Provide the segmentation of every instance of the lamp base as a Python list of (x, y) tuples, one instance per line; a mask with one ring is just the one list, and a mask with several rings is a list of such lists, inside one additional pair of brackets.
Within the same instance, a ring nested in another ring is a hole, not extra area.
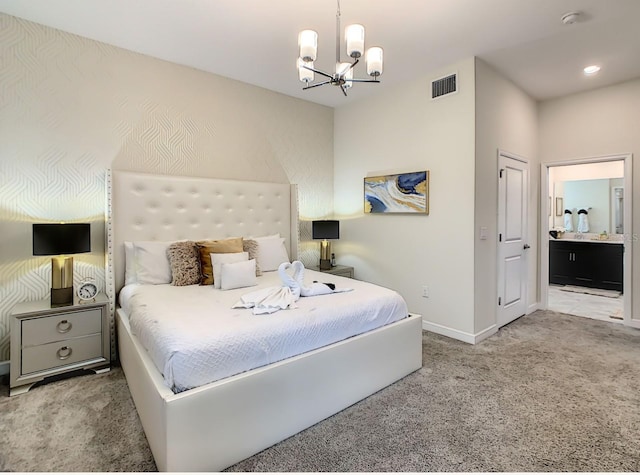
[(319, 268), (321, 270), (330, 270), (331, 268), (331, 260), (329, 259), (320, 259), (320, 263)]
[(321, 243), (320, 250), (320, 257), (319, 270), (327, 270), (331, 269), (331, 262), (330, 258), (331, 252), (331, 244), (328, 240), (324, 239)]
[(73, 257), (69, 256), (58, 256), (52, 258), (52, 277), (51, 300), (51, 306), (56, 307), (73, 305)]
[(51, 289), (51, 307), (55, 307), (68, 306), (73, 304), (73, 287), (67, 287), (63, 288)]

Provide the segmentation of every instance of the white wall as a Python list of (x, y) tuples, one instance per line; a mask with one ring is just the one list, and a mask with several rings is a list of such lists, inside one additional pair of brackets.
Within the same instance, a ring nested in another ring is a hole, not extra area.
[(561, 166), (556, 166), (549, 170), (553, 172), (553, 181), (586, 180), (604, 178), (618, 178), (624, 176), (624, 161), (621, 160), (617, 161), (612, 161)]
[[(104, 286), (104, 254), (105, 172), (109, 167), (155, 173), (294, 183), (299, 185), (301, 219), (328, 217), (333, 209), (333, 109), (186, 67), (168, 63), (5, 15), (0, 13), (0, 53), (2, 68), (0, 78), (0, 247), (0, 361), (9, 359), (9, 311), (19, 301), (47, 298), (50, 286), (50, 258), (31, 256), (31, 223), (51, 221), (88, 221), (92, 223), (92, 254), (75, 257), (75, 277), (93, 276)], [(310, 241), (310, 231), (304, 222), (302, 257), (309, 265), (317, 262), (317, 244)]]
[[(407, 301), (411, 312), (422, 314), (425, 322), (442, 330), (470, 334), (474, 331), (473, 227), (474, 191), (474, 58), (468, 58), (432, 74), (383, 91), (353, 104), (336, 109), (334, 116), (334, 202), (336, 218), (341, 219), (341, 239), (334, 244), (338, 263), (355, 266), (356, 277), (398, 290)], [(430, 170), (430, 215), (364, 215), (363, 178), (369, 174), (425, 170)], [(458, 72), (459, 92), (436, 100), (430, 100), (430, 81), (453, 72)], [(429, 298), (420, 297), (423, 284), (429, 287)]]
[[(475, 285), (475, 333), (479, 334), (495, 325), (497, 304), (497, 255), (498, 149), (526, 158), (529, 163), (529, 201), (528, 242), (531, 247), (528, 252), (528, 272), (529, 294), (527, 298), (529, 305), (536, 305), (538, 301), (538, 226), (539, 166), (537, 146), (537, 107), (535, 101), (481, 60), (476, 59), (476, 113), (475, 122), (476, 152), (474, 245), (475, 251), (474, 281)], [(483, 226), (488, 228), (488, 240), (479, 240), (479, 229)]]
[[(549, 163), (589, 157), (606, 156), (629, 153), (634, 155), (633, 185), (635, 197), (640, 189), (640, 168), (637, 164), (640, 154), (640, 78), (625, 83), (543, 102), (539, 106), (539, 142), (540, 158), (542, 163)], [(640, 207), (635, 199), (633, 214), (633, 229), (626, 232), (626, 246), (633, 246), (632, 282), (640, 282), (640, 251), (637, 244), (640, 233)], [(634, 284), (632, 318), (636, 319), (640, 318), (640, 286)]]

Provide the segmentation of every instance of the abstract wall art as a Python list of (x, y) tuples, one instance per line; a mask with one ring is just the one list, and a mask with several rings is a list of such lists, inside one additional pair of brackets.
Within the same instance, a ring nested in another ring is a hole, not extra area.
[(429, 214), (429, 171), (418, 171), (409, 173), (364, 177), (364, 212), (373, 214), (378, 213), (412, 213)]

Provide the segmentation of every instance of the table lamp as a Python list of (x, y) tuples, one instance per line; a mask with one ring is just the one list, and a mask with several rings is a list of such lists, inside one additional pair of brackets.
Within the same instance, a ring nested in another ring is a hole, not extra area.
[(319, 220), (317, 221), (312, 221), (312, 239), (322, 239), (320, 250), (320, 263), (319, 268), (322, 270), (327, 270), (331, 268), (331, 243), (327, 240), (332, 239), (339, 239), (339, 220)]
[(86, 253), (91, 251), (90, 228), (90, 223), (71, 223), (67, 224), (33, 224), (33, 256), (48, 256), (52, 256), (51, 303), (52, 307), (64, 306), (73, 304), (73, 257), (68, 254)]

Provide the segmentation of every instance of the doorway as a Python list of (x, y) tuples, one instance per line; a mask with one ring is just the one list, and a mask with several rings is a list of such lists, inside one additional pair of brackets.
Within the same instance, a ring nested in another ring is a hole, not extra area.
[(542, 200), (541, 231), (541, 304), (542, 308), (575, 315), (640, 327), (640, 321), (631, 318), (631, 202), (623, 198), (632, 196), (631, 177), (632, 155), (622, 155), (590, 158), (543, 164), (541, 178)]

